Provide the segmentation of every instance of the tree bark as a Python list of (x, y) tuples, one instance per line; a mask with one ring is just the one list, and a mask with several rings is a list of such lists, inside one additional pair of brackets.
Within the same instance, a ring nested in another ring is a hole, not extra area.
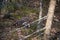
[(45, 30), (44, 34), (45, 32), (44, 36), (44, 40), (49, 40), (49, 38), (51, 27), (54, 14), (55, 7), (56, 3), (56, 0), (50, 0), (49, 8), (48, 11), (46, 24), (45, 28), (47, 29)]

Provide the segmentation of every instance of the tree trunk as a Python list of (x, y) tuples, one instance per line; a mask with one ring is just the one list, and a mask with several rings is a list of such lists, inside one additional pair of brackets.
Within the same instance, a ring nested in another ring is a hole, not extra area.
[(56, 3), (56, 0), (50, 0), (50, 3), (47, 16), (46, 26), (45, 27), (46, 29), (44, 33), (45, 33), (44, 36), (44, 40), (49, 40), (49, 38), (51, 27), (54, 14), (55, 7)]
[(39, 20), (37, 28), (38, 29), (42, 28), (41, 27), (41, 20), (40, 20), (42, 17), (42, 0), (40, 0), (40, 9), (39, 16)]

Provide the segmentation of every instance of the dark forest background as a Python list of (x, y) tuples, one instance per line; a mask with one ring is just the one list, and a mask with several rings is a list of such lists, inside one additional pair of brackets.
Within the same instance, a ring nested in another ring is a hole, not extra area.
[[(39, 11), (40, 11), (40, 0), (0, 0), (0, 40), (18, 40), (18, 37), (16, 31), (13, 32), (12, 33), (9, 33), (10, 31), (13, 31), (14, 29), (19, 28), (23, 26), (21, 24), (20, 25), (18, 20), (21, 20), (21, 21), (26, 21), (30, 23), (30, 22), (33, 22), (34, 20), (37, 20), (39, 18)], [(53, 20), (52, 28), (56, 28), (57, 29), (57, 31), (60, 31), (60, 0), (57, 0), (57, 3), (56, 3), (55, 14), (54, 14), (54, 20)], [(34, 25), (35, 23), (33, 24), (33, 26), (31, 26), (30, 28), (27, 28), (27, 29), (21, 29), (22, 30), (22, 33), (23, 35), (27, 35), (30, 34), (36, 30), (37, 22), (36, 25)], [(49, 2), (50, 2), (50, 0), (43, 0), (42, 4), (43, 3), (43, 16), (47, 15), (47, 12), (48, 12)], [(37, 34), (25, 40), (31, 40), (31, 39), (34, 40), (35, 36), (37, 36)], [(45, 21), (42, 23), (45, 24)], [(18, 23), (16, 23), (17, 21)], [(24, 19), (24, 20), (21, 19)], [(39, 37), (38, 37), (39, 40)], [(24, 18), (26, 18), (24, 19)], [(25, 19), (27, 19), (25, 20)], [(15, 23), (16, 23), (16, 24)], [(37, 40), (37, 39), (36, 39)]]

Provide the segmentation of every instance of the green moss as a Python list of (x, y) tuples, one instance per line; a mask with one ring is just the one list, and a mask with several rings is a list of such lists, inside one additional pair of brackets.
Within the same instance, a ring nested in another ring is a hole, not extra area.
[(38, 10), (34, 9), (24, 6), (23, 6), (19, 9), (22, 11), (26, 13), (35, 13), (40, 12)]
[(16, 16), (16, 18), (20, 19), (22, 17), (20, 16)]

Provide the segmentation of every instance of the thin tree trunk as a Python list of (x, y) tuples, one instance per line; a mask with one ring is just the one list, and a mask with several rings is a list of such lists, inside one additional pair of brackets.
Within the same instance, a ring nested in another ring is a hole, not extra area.
[(45, 28), (46, 28), (44, 36), (44, 40), (49, 40), (49, 38), (51, 27), (54, 14), (55, 7), (56, 3), (56, 0), (50, 0), (50, 3), (48, 12), (47, 16), (47, 20)]
[(39, 16), (39, 20), (37, 29), (40, 29), (41, 25), (41, 20), (40, 20), (42, 17), (42, 0), (40, 0), (40, 9)]

